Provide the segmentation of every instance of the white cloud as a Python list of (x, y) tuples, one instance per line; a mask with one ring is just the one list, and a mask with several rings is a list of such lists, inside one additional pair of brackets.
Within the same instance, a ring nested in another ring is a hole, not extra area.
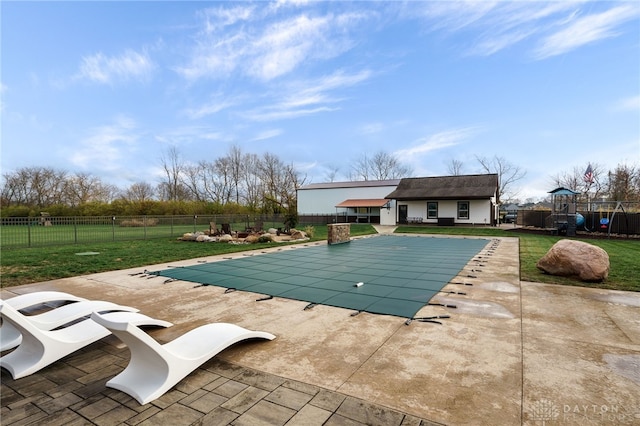
[(253, 41), (251, 50), (255, 55), (252, 59), (252, 63), (247, 70), (248, 74), (263, 80), (269, 80), (292, 71), (301, 63), (319, 52), (314, 52), (315, 49), (321, 49), (322, 41), (326, 33), (330, 32), (331, 17), (309, 17), (304, 14), (285, 21), (278, 22), (267, 28), (260, 38)]
[(434, 151), (457, 145), (464, 142), (477, 133), (478, 129), (477, 127), (469, 127), (441, 132), (427, 137), (422, 138), (414, 142), (412, 147), (395, 151), (394, 154), (400, 158), (414, 158), (419, 157)]
[(210, 34), (229, 26), (233, 25), (239, 22), (249, 21), (252, 17), (255, 10), (255, 6), (243, 6), (245, 5), (228, 8), (221, 7), (204, 9), (201, 13), (204, 19), (204, 27), (203, 31), (207, 34)]
[(209, 127), (205, 126), (183, 126), (154, 135), (155, 140), (168, 146), (184, 146), (196, 143), (203, 140), (217, 141), (221, 141), (225, 140), (225, 136), (223, 133), (214, 131)]
[(93, 130), (93, 134), (81, 142), (81, 146), (70, 155), (69, 159), (71, 163), (83, 169), (98, 170), (103, 170), (105, 171), (117, 169), (123, 166), (123, 159), (134, 150), (138, 137), (135, 131), (136, 124), (132, 119), (125, 117), (118, 117), (113, 124), (99, 127)]
[(155, 68), (155, 65), (146, 53), (139, 53), (132, 50), (126, 50), (122, 55), (109, 57), (101, 53), (96, 54), (82, 58), (79, 71), (76, 75), (76, 79), (85, 79), (94, 82), (105, 84), (112, 84), (118, 81), (131, 79), (142, 80), (147, 80)]
[(248, 119), (261, 122), (295, 118), (303, 116), (316, 114), (324, 112), (329, 112), (337, 110), (339, 108), (321, 107), (314, 108), (294, 109), (293, 110), (281, 109), (262, 109), (250, 112), (244, 115)]
[(621, 111), (631, 111), (640, 112), (640, 94), (635, 96), (629, 97), (621, 100), (615, 104), (614, 109)]
[(587, 44), (603, 39), (617, 36), (616, 27), (628, 20), (638, 18), (638, 7), (632, 4), (619, 5), (601, 13), (596, 13), (575, 19), (569, 22), (568, 26), (543, 39), (539, 46), (534, 52), (536, 59), (541, 59), (562, 54)]
[(385, 125), (382, 123), (377, 122), (375, 123), (367, 123), (360, 126), (359, 131), (362, 134), (369, 135), (373, 134), (377, 134), (381, 132), (385, 129)]
[(197, 119), (216, 114), (217, 113), (223, 110), (231, 107), (237, 104), (238, 100), (226, 98), (221, 94), (215, 94), (211, 96), (210, 101), (201, 106), (197, 108), (193, 108), (185, 110), (185, 112), (189, 118), (193, 119)]
[[(532, 53), (535, 59), (541, 59), (565, 53), (593, 42), (618, 35), (617, 28), (626, 21), (637, 18), (639, 13), (638, 5), (631, 2), (592, 2), (580, 0), (543, 2), (533, 1), (458, 1), (428, 2), (424, 5), (418, 4), (418, 15), (427, 22), (427, 29), (434, 31), (444, 31), (451, 35), (461, 32), (468, 32), (472, 41), (469, 47), (464, 50), (467, 54), (486, 56), (492, 55), (528, 40), (537, 46)], [(592, 12), (594, 8), (607, 9)]]
[(281, 89), (284, 93), (271, 104), (264, 107), (257, 108), (242, 114), (245, 118), (255, 121), (267, 121), (292, 118), (325, 112), (330, 112), (339, 109), (335, 105), (344, 99), (330, 96), (331, 91), (347, 88), (362, 83), (371, 77), (372, 73), (366, 69), (357, 73), (349, 74), (342, 71), (338, 71), (330, 75), (309, 81), (297, 81)]
[(284, 132), (280, 129), (270, 129), (272, 130), (267, 130), (260, 133), (255, 137), (250, 141), (259, 141), (273, 138), (278, 136), (282, 134)]
[(279, 7), (254, 8), (250, 7), (239, 7), (226, 10), (222, 8), (207, 9), (202, 29), (196, 37), (196, 45), (187, 64), (175, 68), (176, 72), (189, 80), (226, 77), (234, 73), (252, 77), (259, 81), (269, 81), (288, 74), (297, 69), (302, 64), (336, 57), (352, 48), (354, 43), (349, 34), (359, 28), (359, 24), (370, 16), (368, 12), (313, 14), (313, 7), (309, 13), (290, 14), (278, 13)]

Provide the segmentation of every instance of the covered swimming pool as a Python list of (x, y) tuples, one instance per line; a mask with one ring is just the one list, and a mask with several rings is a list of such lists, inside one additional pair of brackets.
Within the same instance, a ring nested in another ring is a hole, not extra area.
[(381, 235), (367, 238), (355, 239), (347, 243), (332, 245), (315, 245), (293, 249), (283, 248), (278, 251), (238, 258), (150, 272), (152, 274), (185, 281), (243, 291), (366, 312), (412, 318), (421, 308), (462, 270), (468, 262), (488, 244), (490, 240), (475, 238), (451, 238), (411, 236)]

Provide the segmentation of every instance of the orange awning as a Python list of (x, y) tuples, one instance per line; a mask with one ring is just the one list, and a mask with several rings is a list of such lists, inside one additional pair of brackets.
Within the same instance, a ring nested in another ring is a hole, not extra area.
[(347, 199), (334, 207), (348, 208), (369, 207), (382, 207), (386, 205), (391, 200), (383, 199)]

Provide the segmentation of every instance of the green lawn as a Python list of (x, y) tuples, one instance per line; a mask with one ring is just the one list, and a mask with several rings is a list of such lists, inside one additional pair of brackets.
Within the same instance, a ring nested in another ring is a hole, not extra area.
[[(248, 245), (238, 245), (211, 243), (190, 243), (177, 241), (173, 238), (158, 238), (145, 240), (118, 241), (7, 249), (3, 245), (0, 260), (0, 284), (4, 287), (114, 270), (131, 268), (192, 258), (250, 250), (259, 250), (283, 243), (271, 243)], [(496, 228), (400, 227), (396, 232), (488, 236), (519, 237), (520, 244), (521, 279), (527, 281), (575, 285), (586, 285), (578, 281), (543, 274), (535, 267), (536, 263), (559, 238), (541, 235), (521, 234)], [(640, 241), (631, 240), (588, 240), (588, 242), (601, 247), (609, 254), (611, 265), (610, 278), (603, 283), (588, 285), (594, 287), (623, 290), (640, 291), (640, 284), (637, 277), (640, 277)], [(371, 234), (376, 232), (370, 225), (354, 225), (350, 226), (352, 236)], [(327, 240), (327, 227), (316, 225), (313, 240)], [(77, 253), (98, 252), (98, 255), (77, 255)]]
[[(259, 250), (280, 245), (285, 243), (265, 243), (248, 245), (184, 242), (171, 238), (155, 238), (146, 240), (114, 241), (6, 249), (3, 244), (0, 256), (0, 286), (5, 287), (113, 270), (125, 269), (179, 260), (251, 250)], [(351, 225), (351, 235), (363, 235), (375, 233), (375, 229), (369, 225)], [(327, 240), (327, 226), (315, 226), (313, 240)], [(98, 252), (98, 255), (78, 255), (78, 253)]]
[[(62, 223), (57, 223), (52, 226), (3, 225), (0, 229), (2, 241), (1, 245), (3, 249), (14, 248), (76, 244), (122, 241), (178, 237), (188, 232), (203, 231), (209, 228), (206, 218), (201, 218), (199, 222), (195, 224), (186, 219), (173, 221), (171, 217), (162, 219), (159, 223), (146, 226), (120, 226), (102, 218), (98, 221), (93, 218), (82, 218), (83, 222), (73, 223), (72, 218)], [(247, 222), (229, 223), (233, 231), (245, 230)], [(268, 222), (263, 225), (265, 229), (282, 226), (282, 224)]]

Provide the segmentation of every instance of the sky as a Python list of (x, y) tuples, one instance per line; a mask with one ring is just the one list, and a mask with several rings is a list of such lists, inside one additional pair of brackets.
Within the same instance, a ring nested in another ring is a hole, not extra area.
[(519, 198), (542, 198), (553, 188), (553, 177), (592, 163), (610, 171), (620, 164), (640, 166), (640, 2), (630, 1), (389, 1), (280, 1), (274, 2), (224, 1), (103, 1), (1, 1), (0, 126), (1, 174), (33, 166), (93, 175), (124, 189), (137, 182), (160, 183), (162, 158), (173, 148), (184, 162), (212, 161), (227, 154), (233, 145), (251, 154), (271, 153), (300, 171), (308, 183), (327, 182), (335, 169), (337, 181), (346, 180), (356, 160), (381, 151), (394, 155), (418, 176), (448, 175), (452, 161), (461, 162), (463, 174), (483, 173), (477, 158), (499, 156), (527, 174), (514, 185)]

